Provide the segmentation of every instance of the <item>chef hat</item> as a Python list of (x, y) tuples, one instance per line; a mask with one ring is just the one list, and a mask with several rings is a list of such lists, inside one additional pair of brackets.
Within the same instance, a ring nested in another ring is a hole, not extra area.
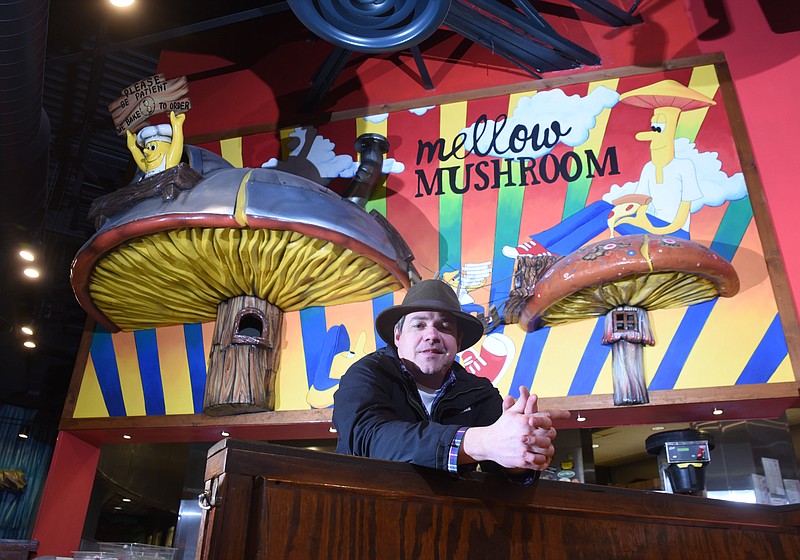
[(168, 124), (158, 124), (160, 125), (149, 126), (145, 127), (138, 132), (137, 137), (137, 144), (142, 147), (144, 147), (148, 141), (157, 141), (172, 142), (172, 127)]

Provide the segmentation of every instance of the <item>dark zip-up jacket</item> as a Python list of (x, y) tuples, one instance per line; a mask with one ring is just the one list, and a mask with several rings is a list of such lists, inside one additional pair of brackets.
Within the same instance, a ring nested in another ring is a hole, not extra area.
[(448, 450), (459, 427), (489, 426), (502, 415), (502, 397), (489, 380), (471, 374), (458, 364), (454, 364), (455, 382), (434, 405), (429, 420), (413, 378), (402, 372), (399, 359), (394, 348), (386, 347), (366, 356), (351, 366), (342, 378), (334, 397), (333, 423), (338, 433), (337, 452), (359, 456), (406, 462), (447, 471)]

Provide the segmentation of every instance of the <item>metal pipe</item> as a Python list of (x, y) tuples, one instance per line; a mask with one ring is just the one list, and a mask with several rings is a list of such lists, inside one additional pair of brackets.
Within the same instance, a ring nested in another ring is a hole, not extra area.
[(375, 190), (382, 176), (383, 156), (389, 150), (389, 141), (383, 136), (376, 133), (368, 133), (358, 137), (355, 144), (355, 149), (360, 155), (360, 165), (351, 182), (345, 190), (343, 197), (363, 208)]

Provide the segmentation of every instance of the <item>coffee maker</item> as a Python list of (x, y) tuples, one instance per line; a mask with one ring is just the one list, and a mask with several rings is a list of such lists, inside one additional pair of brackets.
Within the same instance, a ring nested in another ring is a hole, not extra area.
[(657, 456), (660, 476), (663, 490), (670, 493), (692, 495), (705, 495), (705, 469), (711, 459), (710, 452), (714, 447), (712, 435), (696, 430), (688, 429), (661, 432), (648, 437), (645, 442), (646, 450), (649, 454)]

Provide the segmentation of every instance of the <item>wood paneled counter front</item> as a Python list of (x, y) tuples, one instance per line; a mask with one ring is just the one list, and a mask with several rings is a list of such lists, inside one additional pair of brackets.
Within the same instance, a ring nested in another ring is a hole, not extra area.
[(225, 439), (210, 449), (206, 468), (205, 505), (197, 557), (206, 560), (311, 559), (385, 559), (472, 558), (476, 559), (683, 558), (800, 558), (800, 508), (796, 506), (760, 506), (693, 497), (591, 485), (543, 481), (529, 487), (510, 484), (497, 477), (482, 475), (476, 480), (455, 480), (446, 474), (408, 464), (351, 457), (261, 443)]

